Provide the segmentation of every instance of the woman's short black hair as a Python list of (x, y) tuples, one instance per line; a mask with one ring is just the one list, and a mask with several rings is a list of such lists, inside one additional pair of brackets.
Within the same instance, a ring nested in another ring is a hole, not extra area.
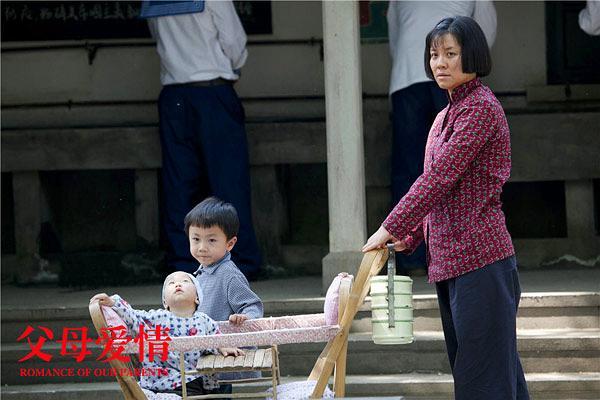
[(464, 16), (443, 18), (429, 33), (426, 38), (424, 57), (424, 63), (426, 75), (431, 79), (435, 79), (430, 66), (430, 50), (433, 45), (446, 34), (452, 34), (461, 47), (461, 51), (462, 69), (463, 73), (475, 73), (479, 77), (487, 76), (491, 72), (492, 62), (488, 44), (482, 29), (474, 19)]
[(194, 207), (186, 216), (184, 220), (184, 224), (186, 235), (189, 235), (189, 230), (190, 226), (209, 228), (215, 226), (219, 227), (224, 233), (228, 240), (237, 235), (239, 230), (239, 220), (237, 212), (234, 206), (215, 197), (209, 197)]

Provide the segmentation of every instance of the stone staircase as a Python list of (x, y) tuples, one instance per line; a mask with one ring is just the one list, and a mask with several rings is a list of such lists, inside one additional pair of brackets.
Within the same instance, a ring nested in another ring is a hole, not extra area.
[[(549, 293), (525, 293), (522, 298), (518, 321), (519, 348), (532, 399), (600, 399), (600, 295), (596, 292), (553, 292)], [(415, 342), (409, 345), (381, 346), (373, 344), (370, 335), (369, 302), (364, 304), (355, 321), (349, 341), (347, 396), (403, 396), (407, 399), (453, 399), (452, 380), (444, 346), (435, 295), (415, 295)], [(2, 397), (9, 400), (60, 399), (94, 399), (99, 400), (120, 398), (120, 391), (113, 377), (21, 377), (21, 368), (78, 368), (103, 369), (105, 365), (95, 360), (101, 349), (91, 344), (92, 354), (79, 364), (71, 357), (60, 356), (60, 344), (47, 342), (42, 350), (54, 356), (50, 364), (36, 358), (19, 363), (18, 360), (29, 353), (29, 345), (15, 340), (28, 325), (49, 327), (59, 337), (64, 327), (89, 327), (91, 337), (96, 336), (83, 303), (81, 307), (13, 307), (2, 310), (1, 378), (3, 386), (1, 392)], [(323, 346), (322, 342), (280, 346), (280, 361), (284, 381), (300, 380), (307, 375)], [(265, 302), (265, 315), (272, 316), (321, 312), (323, 298), (272, 300)], [(257, 384), (248, 384), (237, 388), (244, 391), (258, 390)], [(140, 308), (157, 308), (157, 304), (135, 305)]]

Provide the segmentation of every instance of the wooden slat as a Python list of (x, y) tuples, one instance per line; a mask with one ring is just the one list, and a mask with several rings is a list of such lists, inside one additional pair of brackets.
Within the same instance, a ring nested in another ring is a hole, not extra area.
[(216, 355), (214, 366), (213, 368), (216, 369), (222, 368), (223, 367), (224, 357), (221, 355), (217, 356)]
[(256, 353), (253, 365), (254, 368), (259, 368), (262, 366), (263, 358), (264, 360), (265, 351), (264, 349), (260, 349), (256, 351)]
[(232, 368), (234, 364), (235, 358), (234, 356), (227, 356), (222, 358), (224, 358), (223, 364), (223, 368)]
[(179, 352), (179, 363), (181, 374), (182, 396), (183, 400), (187, 398), (187, 386), (186, 382), (187, 382), (185, 374), (185, 353), (181, 352), (180, 354)]
[(214, 367), (214, 363), (216, 358), (215, 355), (207, 355), (200, 358), (197, 364), (197, 369), (201, 370), (204, 369), (211, 369)]
[(244, 366), (244, 364), (246, 356), (244, 354), (243, 356), (239, 356), (235, 357), (233, 368), (239, 368)]
[(219, 384), (225, 385), (226, 384), (234, 384), (249, 383), (273, 381), (271, 377), (262, 377), (260, 378), (252, 378), (244, 379), (224, 380), (219, 380)]
[[(369, 281), (372, 276), (376, 276), (387, 260), (387, 252), (383, 250), (369, 251), (364, 256), (355, 278), (354, 284), (340, 324), (340, 330), (336, 337), (330, 340), (330, 346), (326, 346), (327, 352), (325, 355), (321, 354), (320, 358), (324, 358), (323, 362), (317, 361), (311, 373), (317, 375), (317, 382), (310, 398), (321, 398), (323, 394), (328, 381), (332, 373), (336, 361), (345, 343), (347, 343), (350, 326), (358, 310), (359, 306), (363, 303), (369, 288)], [(316, 368), (323, 368), (319, 371), (315, 371)]]
[(272, 366), (273, 358), (271, 349), (266, 349), (264, 354), (264, 358), (262, 364), (262, 368), (266, 368), (270, 369)]
[(223, 394), (213, 394), (193, 396), (188, 396), (187, 399), (192, 400), (197, 400), (201, 399), (205, 400), (210, 399), (218, 399), (241, 398), (266, 398), (270, 396), (270, 393), (265, 392), (247, 393), (243, 393)]
[[(347, 360), (347, 353), (348, 341), (345, 342), (339, 355), (336, 361), (334, 375), (334, 391), (337, 397), (345, 397), (345, 391), (346, 368)], [(341, 324), (342, 317), (346, 307), (349, 297), (351, 291), (352, 279), (348, 277), (341, 280), (339, 290), (338, 321)]]
[(250, 350), (246, 352), (245, 362), (244, 363), (244, 367), (249, 368), (251, 368), (254, 364), (254, 360), (256, 352), (255, 350)]

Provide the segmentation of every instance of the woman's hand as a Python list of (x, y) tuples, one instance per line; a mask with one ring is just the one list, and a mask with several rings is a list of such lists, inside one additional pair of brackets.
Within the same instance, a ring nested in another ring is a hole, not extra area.
[(114, 300), (106, 294), (105, 293), (101, 293), (94, 296), (90, 299), (90, 304), (95, 301), (99, 301), (100, 305), (111, 307), (115, 304)]
[(400, 252), (406, 250), (407, 248), (406, 242), (403, 240), (397, 240), (393, 239), (394, 249), (396, 252)]
[(236, 356), (240, 356), (245, 355), (244, 351), (238, 348), (229, 347), (225, 347), (223, 348), (219, 348), (218, 351), (224, 356), (230, 356), (228, 355)]
[(367, 242), (363, 247), (361, 252), (367, 252), (376, 249), (385, 247), (386, 243), (391, 240), (393, 240), (396, 242), (391, 234), (381, 225), (380, 228), (369, 238)]

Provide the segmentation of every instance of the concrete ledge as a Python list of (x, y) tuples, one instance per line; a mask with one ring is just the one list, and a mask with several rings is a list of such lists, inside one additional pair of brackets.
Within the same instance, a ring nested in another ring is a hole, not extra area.
[(600, 112), (587, 112), (583, 113), (525, 114), (511, 115), (507, 117), (511, 133), (512, 167), (510, 182), (523, 181), (570, 180), (587, 179), (600, 177), (600, 161), (597, 155), (600, 151), (600, 139), (597, 134), (600, 123)]
[(529, 268), (537, 268), (559, 264), (567, 264), (571, 258), (570, 265), (589, 267), (595, 266), (600, 266), (600, 236), (594, 236), (590, 235), (585, 237), (561, 238), (535, 239), (514, 239), (513, 242), (519, 266), (523, 266)]
[[(1, 139), (2, 149), (2, 172), (21, 171), (75, 170), (102, 169), (153, 169), (161, 167), (161, 155), (158, 128), (154, 126), (135, 127), (43, 129), (23, 130), (3, 130)], [(311, 163), (326, 162), (325, 123), (317, 122), (290, 123), (246, 124), (251, 165), (294, 163)], [(144, 150), (131, 152), (132, 148)]]
[[(54, 320), (63, 321), (77, 319), (89, 319), (89, 314), (87, 306), (60, 306), (26, 305), (24, 306), (3, 306), (1, 311), (2, 317), (2, 323), (12, 322)], [(570, 308), (574, 307), (591, 308), (600, 307), (600, 293), (594, 292), (540, 292), (538, 293), (524, 293), (521, 299), (520, 310), (527, 308)], [(314, 297), (312, 298), (280, 299), (269, 301), (264, 301), (265, 315), (290, 315), (319, 313), (323, 312), (324, 297)], [(413, 309), (418, 310), (438, 310), (437, 295), (413, 295)], [(157, 303), (135, 302), (135, 307), (142, 309), (156, 309), (162, 307)], [(370, 312), (370, 297), (367, 297), (364, 303), (358, 309), (363, 312)]]
[(554, 85), (532, 86), (526, 88), (526, 97), (528, 102), (554, 102), (577, 101), (596, 101), (600, 100), (600, 85), (596, 84), (575, 84), (571, 85)]

